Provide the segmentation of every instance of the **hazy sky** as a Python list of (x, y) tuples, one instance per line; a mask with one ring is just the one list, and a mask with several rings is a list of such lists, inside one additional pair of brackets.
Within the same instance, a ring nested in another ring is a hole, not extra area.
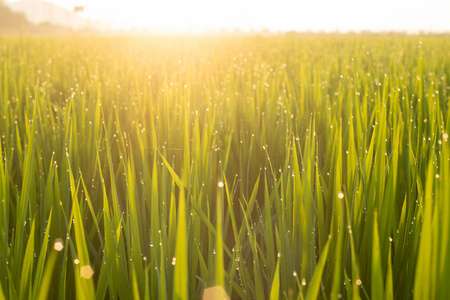
[(434, 31), (450, 31), (450, 0), (380, 0), (376, 1), (354, 0), (312, 0), (308, 1), (300, 0), (279, 0), (273, 1), (257, 0), (111, 0), (50, 0), (57, 4), (71, 9), (76, 5), (85, 6), (86, 10), (85, 14), (96, 18), (113, 20), (120, 24), (127, 26), (146, 27), (161, 30), (170, 30), (193, 31), (226, 28), (239, 28), (243, 30), (268, 28), (272, 30), (324, 30), (328, 31), (337, 30), (343, 31), (354, 30), (405, 30), (414, 32), (419, 30)]

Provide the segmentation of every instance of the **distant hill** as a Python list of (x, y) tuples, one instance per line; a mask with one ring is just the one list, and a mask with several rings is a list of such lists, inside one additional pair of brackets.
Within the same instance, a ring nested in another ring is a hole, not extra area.
[(81, 17), (72, 11), (49, 2), (34, 0), (24, 0), (17, 2), (11, 2), (6, 4), (15, 12), (19, 12), (24, 14), (30, 23), (35, 24), (49, 24), (67, 27), (73, 29), (80, 29), (94, 26), (93, 22), (86, 18)]

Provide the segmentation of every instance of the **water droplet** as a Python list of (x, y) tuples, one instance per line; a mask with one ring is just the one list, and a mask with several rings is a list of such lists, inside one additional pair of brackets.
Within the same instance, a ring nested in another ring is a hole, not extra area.
[(60, 251), (64, 248), (63, 240), (59, 238), (57, 238), (54, 243), (54, 249), (59, 252)]
[(91, 267), (92, 266), (87, 265), (82, 267), (81, 266), (80, 273), (80, 277), (87, 279), (90, 279), (94, 273), (94, 272)]

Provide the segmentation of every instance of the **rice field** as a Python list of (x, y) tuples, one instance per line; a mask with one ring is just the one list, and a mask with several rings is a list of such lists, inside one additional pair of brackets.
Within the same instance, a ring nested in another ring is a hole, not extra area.
[(450, 294), (450, 38), (443, 36), (388, 36), (278, 35), (235, 37), (0, 37), (0, 299), (201, 299), (206, 291), (223, 300), (223, 291), (231, 299), (447, 299)]

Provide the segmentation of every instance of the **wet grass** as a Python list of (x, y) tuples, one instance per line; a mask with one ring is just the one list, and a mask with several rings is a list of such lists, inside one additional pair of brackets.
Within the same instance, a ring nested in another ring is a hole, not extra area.
[(197, 299), (207, 287), (221, 286), (233, 299), (370, 299), (445, 299), (450, 292), (450, 165), (450, 41), (443, 37), (386, 37), (280, 36), (276, 37), (134, 38), (0, 38), (0, 299), (139, 299)]

